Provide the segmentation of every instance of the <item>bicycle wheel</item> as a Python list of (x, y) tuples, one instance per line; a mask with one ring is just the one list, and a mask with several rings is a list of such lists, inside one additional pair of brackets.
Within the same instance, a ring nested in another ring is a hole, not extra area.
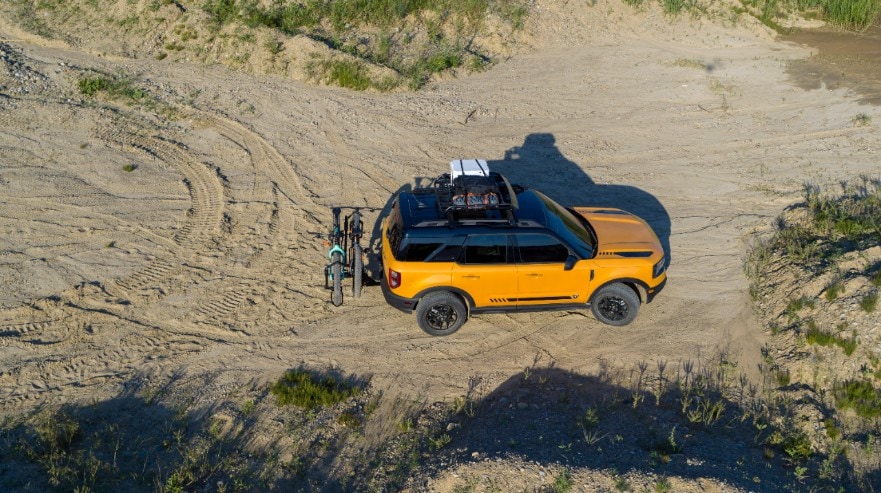
[(352, 239), (352, 259), (351, 272), (353, 279), (353, 296), (356, 298), (360, 297), (362, 285), (363, 265), (363, 250), (359, 243), (361, 234), (361, 216), (359, 210), (356, 209), (352, 215), (351, 229)]
[(353, 281), (353, 296), (356, 298), (360, 297), (362, 285), (363, 263), (363, 254), (361, 244), (355, 243), (353, 247), (353, 253), (352, 251), (353, 259), (352, 273)]
[(333, 287), (332, 292), (332, 302), (334, 306), (340, 306), (343, 300), (342, 291), (342, 273), (343, 269), (342, 260), (342, 255), (338, 252), (332, 253), (331, 262), (331, 267), (332, 283)]

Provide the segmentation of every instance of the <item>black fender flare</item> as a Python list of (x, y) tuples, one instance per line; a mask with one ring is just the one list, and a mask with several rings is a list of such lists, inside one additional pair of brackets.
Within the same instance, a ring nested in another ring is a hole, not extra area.
[(474, 300), (467, 292), (461, 289), (450, 286), (443, 286), (439, 287), (433, 287), (425, 289), (415, 294), (412, 298), (417, 300), (416, 304), (414, 304), (414, 309), (425, 295), (435, 292), (450, 292), (462, 298), (465, 302), (466, 308), (470, 314), (470, 313), (474, 306)]
[(645, 282), (635, 278), (617, 278), (609, 281), (595, 288), (592, 292), (588, 300), (588, 303), (592, 303), (595, 296), (603, 288), (610, 285), (619, 283), (628, 287), (634, 291), (642, 304), (647, 303), (647, 297), (646, 293), (649, 289), (649, 287)]

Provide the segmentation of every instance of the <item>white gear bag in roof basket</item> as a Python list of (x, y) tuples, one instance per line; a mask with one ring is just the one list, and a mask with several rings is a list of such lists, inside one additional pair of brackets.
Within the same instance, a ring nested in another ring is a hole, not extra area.
[(490, 176), (489, 166), (484, 159), (462, 159), (450, 161), (451, 172), (450, 177), (453, 193), (451, 200), (452, 206), (467, 207), (491, 207), (499, 205), (499, 197), (495, 190), (493, 180)]

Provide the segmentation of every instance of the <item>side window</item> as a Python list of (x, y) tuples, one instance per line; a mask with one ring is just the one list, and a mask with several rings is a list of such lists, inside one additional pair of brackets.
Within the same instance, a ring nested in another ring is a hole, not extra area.
[(468, 237), (465, 244), (462, 262), (466, 264), (502, 264), (507, 263), (507, 235), (497, 234), (495, 235), (473, 235)]
[(431, 241), (429, 242), (425, 243), (417, 242), (410, 242), (403, 250), (401, 256), (403, 261), (423, 261), (441, 245), (441, 243), (437, 241)]
[(389, 226), (387, 232), (387, 237), (391, 251), (397, 260), (402, 260), (401, 253), (399, 250), (403, 235), (398, 205), (399, 197), (395, 199), (388, 221)]
[(447, 244), (428, 261), (433, 262), (452, 262), (456, 261), (460, 253), (462, 248), (462, 244)]
[(521, 263), (562, 263), (566, 261), (569, 255), (569, 249), (555, 238), (544, 234), (522, 234), (516, 236)]

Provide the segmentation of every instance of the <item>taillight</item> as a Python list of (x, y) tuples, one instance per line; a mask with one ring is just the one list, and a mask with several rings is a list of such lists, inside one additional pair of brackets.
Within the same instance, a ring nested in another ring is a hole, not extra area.
[(388, 273), (388, 282), (390, 288), (398, 288), (401, 284), (401, 275), (400, 273), (389, 268)]

